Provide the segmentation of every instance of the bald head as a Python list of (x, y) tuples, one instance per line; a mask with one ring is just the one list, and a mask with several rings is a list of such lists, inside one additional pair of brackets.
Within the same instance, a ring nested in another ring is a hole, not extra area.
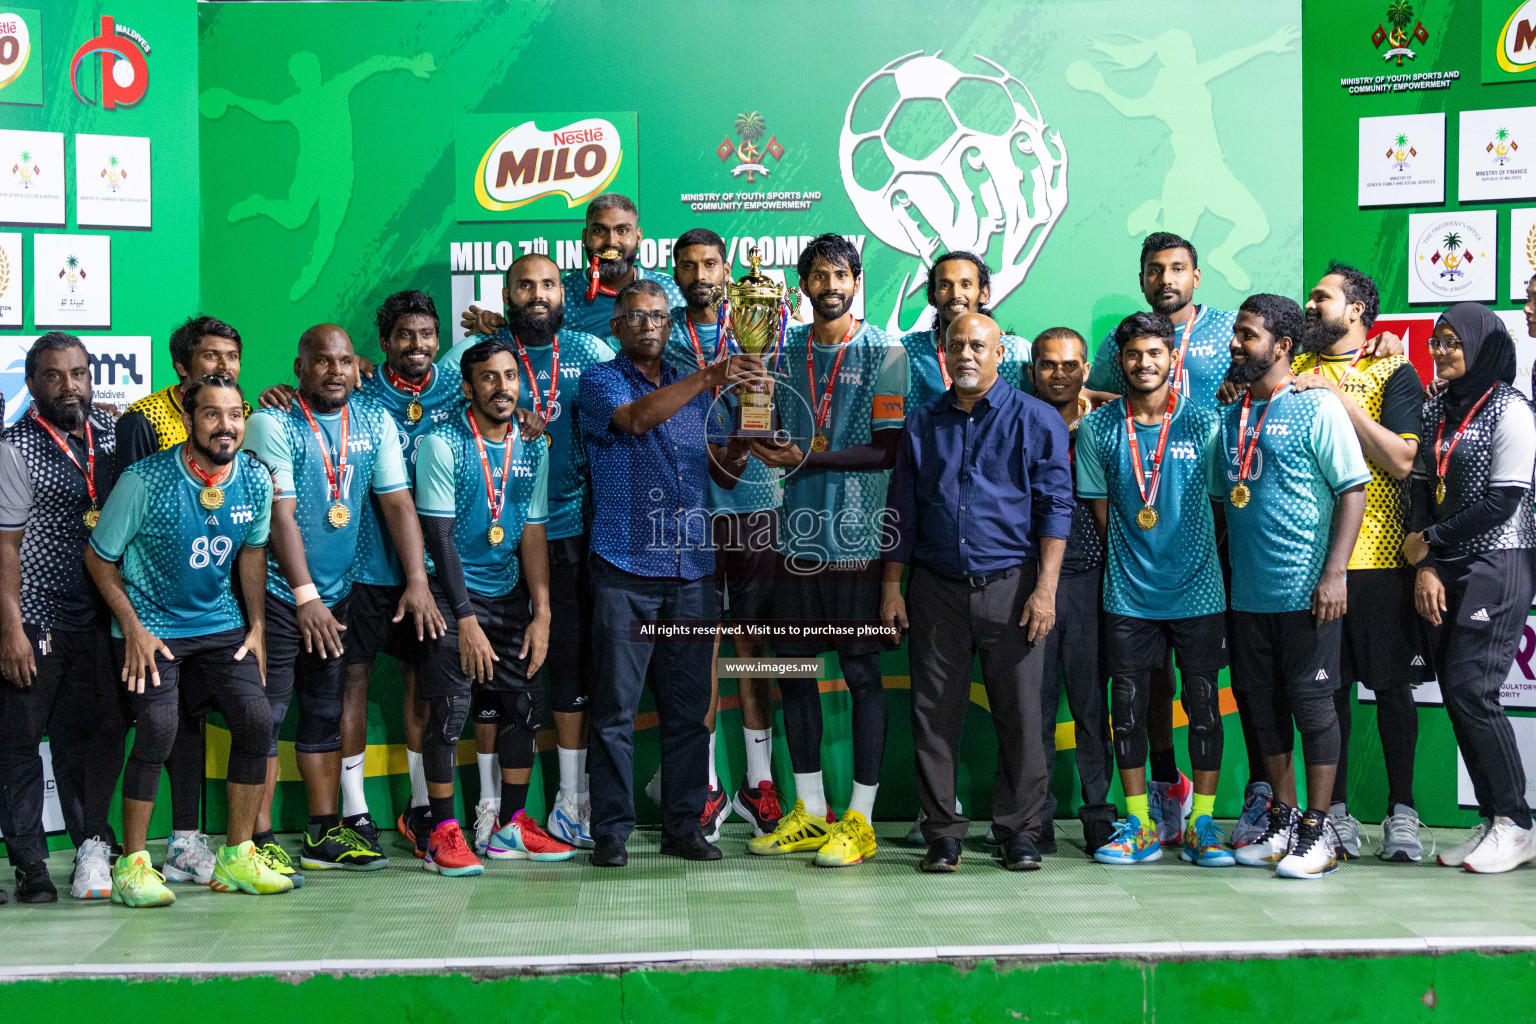
[(990, 389), (997, 377), (998, 367), (1003, 355), (1002, 332), (993, 319), (983, 314), (969, 313), (958, 317), (949, 324), (945, 338), (946, 367), (952, 378), (957, 397), (981, 395)]
[(1001, 329), (991, 317), (981, 313), (967, 313), (957, 318), (950, 323), (946, 333), (947, 337), (954, 336), (957, 331), (961, 331), (965, 337), (976, 336), (983, 337), (991, 342), (1000, 344), (1002, 335)]
[(315, 412), (331, 413), (344, 406), (356, 381), (355, 357), (352, 340), (342, 328), (333, 324), (318, 324), (305, 331), (300, 338), (294, 370), (298, 383), (298, 392)]

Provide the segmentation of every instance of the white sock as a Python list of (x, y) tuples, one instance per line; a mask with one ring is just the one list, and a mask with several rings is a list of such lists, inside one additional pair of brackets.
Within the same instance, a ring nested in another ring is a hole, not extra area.
[(407, 750), (407, 760), (411, 791), (410, 804), (411, 808), (428, 806), (429, 801), (423, 763), (423, 757), (422, 752)]
[(818, 771), (813, 773), (795, 773), (793, 777), (797, 799), (804, 802), (807, 814), (818, 817), (824, 817), (828, 809), (824, 790), (822, 773)]
[(872, 819), (873, 809), (879, 785), (865, 785), (854, 782), (852, 786), (849, 809), (857, 811), (868, 821)]
[(1342, 817), (1347, 814), (1347, 805), (1343, 802), (1335, 802), (1330, 805), (1329, 812), (1331, 816)]
[(758, 730), (744, 728), (747, 787), (754, 788), (765, 782), (771, 782), (772, 729)]
[(720, 788), (720, 782), (718, 777), (715, 759), (716, 751), (715, 734), (712, 730), (709, 737), (708, 770), (709, 788), (711, 792)]
[(342, 804), (341, 811), (343, 817), (368, 814), (365, 791), (364, 754), (342, 757), (340, 783)]
[(501, 776), (498, 760), (498, 755), (494, 753), (488, 754), (476, 752), (480, 783), (480, 802), (489, 802), (499, 807), (500, 800)]
[(172, 839), (189, 839), (196, 834), (196, 830), (173, 830)]
[(581, 764), (585, 751), (556, 747), (559, 767), (559, 789), (557, 799), (575, 803), (581, 787)]

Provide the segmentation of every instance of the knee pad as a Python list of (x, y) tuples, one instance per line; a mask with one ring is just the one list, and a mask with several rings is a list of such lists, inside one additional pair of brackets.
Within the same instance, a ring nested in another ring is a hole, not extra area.
[(469, 695), (434, 696), (428, 699), (428, 718), (423, 734), (423, 745), (433, 744), (442, 747), (454, 748), (461, 737), (469, 714), (471, 702)]
[(497, 741), (497, 750), (500, 767), (507, 769), (524, 769), (532, 767), (534, 760), (534, 747), (539, 717), (536, 696), (531, 693), (504, 693), (499, 695), (501, 707)]
[(1145, 705), (1147, 700), (1138, 700), (1137, 689), (1150, 697), (1149, 681), (1144, 677), (1137, 678), (1115, 675), (1110, 678), (1110, 714), (1113, 734), (1117, 739), (1134, 737), (1138, 732), (1145, 732), (1145, 723), (1138, 704)]
[(156, 702), (141, 707), (136, 714), (134, 744), (123, 773), (123, 794), (125, 798), (148, 802), (154, 800), (159, 785), (161, 770), (170, 755), (177, 733), (179, 711), (175, 702)]
[(231, 749), (228, 762), (227, 779), (231, 784), (257, 786), (265, 784), (268, 747), (273, 734), (270, 722), (271, 708), (266, 699), (258, 695), (237, 701), (226, 708), (226, 716), (231, 732)]
[(296, 689), (299, 711), (299, 717), (296, 735), (295, 749), (302, 753), (327, 753), (341, 750), (340, 722), (343, 708), (341, 695), (322, 695), (301, 687)]
[(1295, 702), (1293, 708), (1297, 728), (1302, 734), (1303, 757), (1307, 763), (1320, 765), (1337, 764), (1341, 754), (1341, 737), (1338, 718), (1331, 696), (1304, 698)]
[(501, 717), (501, 705), (498, 693), (476, 687), (473, 693), (471, 701), (471, 713), (476, 725), (484, 724), (493, 725), (497, 724)]
[(1207, 735), (1221, 729), (1218, 687), (1214, 678), (1202, 675), (1186, 674), (1182, 680), (1182, 701), (1191, 732), (1203, 735)]
[(267, 757), (274, 758), (278, 756), (278, 746), (279, 734), (287, 714), (290, 698), (285, 697), (278, 700), (268, 700), (270, 727), (270, 734)]
[(883, 678), (881, 673), (878, 654), (841, 657), (841, 662), (845, 683), (851, 694), (860, 697), (883, 694)]
[(549, 689), (551, 706), (553, 711), (560, 714), (579, 713), (587, 709), (589, 695), (583, 673), (578, 671), (556, 673), (551, 672)]

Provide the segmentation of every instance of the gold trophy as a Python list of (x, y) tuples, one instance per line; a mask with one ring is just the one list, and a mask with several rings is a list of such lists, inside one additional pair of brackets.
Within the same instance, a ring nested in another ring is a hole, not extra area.
[[(725, 330), (743, 353), (757, 357), (772, 369), (772, 363), (782, 347), (793, 302), (791, 290), (758, 271), (763, 258), (758, 247), (753, 247), (748, 254), (750, 273), (734, 282), (729, 282), (717, 295), (728, 307)], [(753, 383), (740, 386), (736, 425), (733, 436), (763, 439), (774, 438), (772, 393), (767, 383)]]

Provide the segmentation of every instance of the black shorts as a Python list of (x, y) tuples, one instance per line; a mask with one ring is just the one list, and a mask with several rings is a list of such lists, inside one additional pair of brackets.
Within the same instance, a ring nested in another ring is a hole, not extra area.
[(1343, 619), (1340, 671), (1343, 683), (1359, 682), (1372, 691), (1398, 686), (1408, 686), (1432, 680), (1436, 676), (1430, 662), (1427, 623), (1417, 613), (1413, 600), (1414, 576), (1413, 568), (1350, 570), (1347, 575), (1347, 611)]
[(550, 691), (549, 706), (557, 713), (579, 713), (585, 709), (591, 692), (593, 670), (592, 617), (592, 584), (588, 553), (588, 534), (549, 540), (549, 583), (552, 626), (544, 670)]
[(405, 586), (355, 583), (348, 598), (348, 630), (343, 634), (346, 665), (371, 664), (381, 652), (405, 663), (419, 663), (423, 654), (422, 642), (418, 638), (414, 620), (408, 615), (399, 622), (392, 622)]
[(1152, 620), (1104, 612), (1106, 670), (1112, 677), (1153, 670), (1163, 665), (1170, 647), (1175, 651), (1179, 672), (1214, 676), (1228, 664), (1228, 657), (1225, 613), (1166, 620)]
[[(803, 621), (821, 623), (837, 620), (844, 621), (875, 622), (879, 620), (883, 567), (879, 560), (855, 563), (824, 563), (792, 558), (778, 557), (772, 597), (772, 619), (782, 621)], [(896, 649), (899, 644), (876, 639), (816, 639), (808, 641), (773, 641), (775, 654), (787, 657), (809, 657), (833, 651), (841, 655), (858, 656)]]
[(1262, 700), (1279, 688), (1288, 699), (1329, 696), (1342, 685), (1339, 667), (1343, 620), (1337, 619), (1318, 627), (1310, 609), (1275, 613), (1232, 612), (1233, 630), (1231, 638), (1232, 689)]
[(716, 590), (723, 617), (737, 621), (753, 621), (767, 619), (772, 613), (772, 596), (775, 570), (778, 564), (778, 508), (771, 508), (744, 513), (721, 513), (713, 515), (711, 520), (716, 562)]
[[(506, 692), (526, 692), (535, 685), (527, 676), (527, 660), (519, 657), (526, 630), (531, 621), (530, 601), (525, 582), (521, 578), (513, 591), (503, 597), (489, 598), (469, 591), (471, 609), (497, 656), (492, 681), (480, 685), (488, 689)], [(419, 696), (424, 698), (470, 695), (476, 686), (461, 668), (457, 619), (435, 577), (431, 577), (431, 589), (446, 625), (443, 636), (426, 642)]]
[[(267, 699), (275, 706), (285, 706), (296, 685), (324, 700), (340, 700), (343, 696), (347, 671), (346, 655), (329, 658), (321, 657), (319, 652), (306, 652), (296, 618), (296, 607), (268, 592), (266, 596)], [(335, 618), (343, 626), (349, 625), (350, 594), (329, 608)]]
[[(160, 679), (159, 688), (147, 682), (144, 694), (128, 693), (128, 706), (136, 715), (143, 706), (162, 702), (179, 703), (188, 714), (199, 716), (220, 708), (221, 702), (227, 698), (264, 697), (265, 693), (256, 659), (249, 653), (238, 662), (234, 656), (245, 640), (245, 629), (233, 629), (203, 636), (180, 638), (161, 638), (174, 657), (169, 662), (157, 654), (156, 663)], [(121, 638), (113, 637), (114, 663), (120, 671), (125, 661), (126, 641)]]

